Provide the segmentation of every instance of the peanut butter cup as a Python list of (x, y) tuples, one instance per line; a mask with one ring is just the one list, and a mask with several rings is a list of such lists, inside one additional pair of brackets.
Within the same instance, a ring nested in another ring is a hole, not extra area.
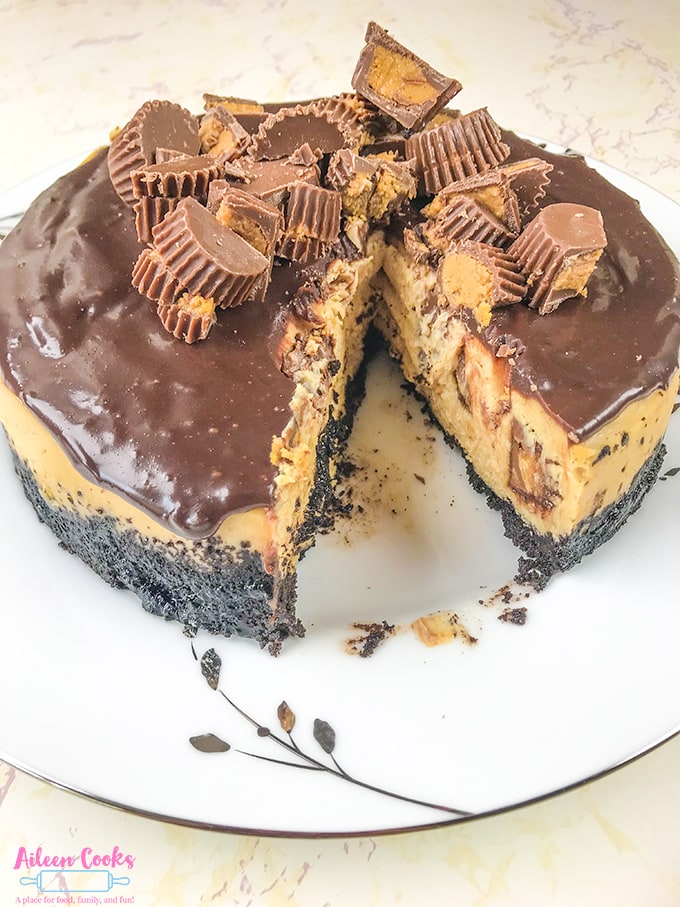
[(516, 257), (526, 277), (528, 290), (529, 305), (543, 315), (553, 311), (566, 299), (579, 295), (586, 296), (586, 285), (607, 243), (601, 212), (587, 206), (570, 203), (548, 205), (540, 211), (511, 246), (510, 253)]
[(174, 211), (165, 217), (161, 224), (153, 230), (154, 246), (163, 264), (176, 278), (180, 286), (192, 296), (212, 297), (221, 308), (240, 305), (247, 297), (256, 281), (268, 267), (268, 260), (234, 231), (224, 226), (197, 201), (190, 197), (182, 200)]
[(154, 163), (156, 148), (168, 148), (196, 156), (200, 146), (197, 118), (181, 106), (168, 101), (154, 100), (144, 104), (114, 138), (108, 151), (108, 167), (112, 183), (116, 191), (126, 204), (133, 206), (135, 199), (130, 176), (131, 172)]
[(463, 115), (448, 119), (439, 126), (415, 134), (406, 139), (405, 157), (414, 159), (421, 191), (427, 194), (435, 194), (452, 182), (489, 170), (504, 161), (510, 153), (510, 148), (502, 139), (500, 129), (489, 114), (485, 107)]
[(455, 79), (444, 76), (397, 41), (375, 22), (370, 21), (365, 36), (365, 45), (358, 59), (351, 84), (358, 94), (366, 98), (382, 111), (392, 117), (404, 127), (415, 130), (420, 128), (462, 88), (461, 84)]

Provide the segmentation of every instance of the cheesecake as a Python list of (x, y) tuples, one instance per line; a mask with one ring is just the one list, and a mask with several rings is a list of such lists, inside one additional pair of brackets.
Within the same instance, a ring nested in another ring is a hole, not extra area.
[(0, 248), (0, 416), (26, 496), (61, 544), (113, 586), (133, 590), (147, 610), (193, 630), (249, 637), (276, 655), (285, 639), (305, 633), (295, 607), (298, 562), (337, 513), (337, 466), (363, 393), (363, 372), (375, 338), (379, 336), (469, 469), (470, 481), (501, 514), (506, 530), (520, 550), (520, 576), (539, 588), (615, 534), (654, 482), (663, 456), (663, 438), (678, 387), (680, 321), (678, 263), (636, 204), (573, 154), (554, 154), (498, 127), (486, 107), (466, 113), (450, 106), (462, 85), (437, 71), (376, 24), (370, 22), (348, 92), (301, 103), (269, 104), (209, 93), (197, 115), (166, 99), (148, 101), (98, 152), (38, 197)]

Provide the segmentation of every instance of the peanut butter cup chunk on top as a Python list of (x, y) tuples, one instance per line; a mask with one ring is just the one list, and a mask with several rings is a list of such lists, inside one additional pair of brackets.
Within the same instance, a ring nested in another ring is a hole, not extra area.
[(508, 250), (517, 260), (527, 280), (529, 306), (538, 310), (541, 315), (552, 312), (566, 299), (587, 293), (586, 285), (607, 243), (601, 212), (593, 208), (575, 203), (557, 203), (543, 207)]
[(136, 232), (141, 243), (149, 244), (153, 243), (153, 228), (159, 225), (165, 216), (175, 209), (180, 200), (179, 198), (152, 197), (146, 197), (140, 199), (134, 206)]
[(206, 154), (190, 157), (182, 157), (150, 165), (132, 171), (130, 176), (134, 195), (136, 199), (148, 197), (159, 198), (178, 198), (191, 196), (206, 201), (210, 182), (222, 176), (222, 169), (216, 160)]
[(181, 289), (178, 280), (164, 264), (156, 249), (146, 248), (140, 254), (133, 268), (131, 279), (132, 286), (140, 293), (153, 302), (161, 304), (171, 304)]
[(218, 105), (209, 110), (201, 119), (199, 129), (202, 152), (206, 153), (225, 161), (233, 160), (245, 152), (251, 140), (251, 136), (239, 122), (235, 114)]
[(500, 247), (507, 246), (517, 236), (508, 230), (505, 224), (475, 200), (465, 195), (453, 195), (434, 219), (425, 223), (422, 228), (422, 235), (431, 247), (445, 251), (456, 243), (466, 240), (486, 243)]
[(215, 311), (215, 302), (213, 298), (206, 298), (199, 295), (191, 296), (186, 292), (175, 303), (158, 305), (157, 312), (162, 324), (166, 330), (178, 339), (190, 344), (205, 339), (216, 320)]
[(153, 230), (155, 248), (163, 264), (176, 278), (181, 288), (193, 296), (212, 297), (221, 308), (238, 306), (247, 298), (257, 280), (269, 266), (269, 260), (232, 230), (222, 225), (209, 211), (193, 198), (189, 197), (182, 200), (174, 211), (165, 217), (161, 224)]
[(341, 219), (341, 196), (339, 192), (318, 187), (305, 183), (296, 183), (291, 187), (286, 209), (284, 233), (277, 254), (290, 260), (305, 262), (321, 257), (329, 246), (338, 239)]
[(525, 224), (538, 208), (541, 201), (545, 196), (547, 187), (550, 182), (550, 174), (553, 169), (553, 165), (539, 158), (529, 158), (518, 161), (501, 164), (498, 169), (499, 173), (506, 177), (517, 198), (520, 217)]
[(429, 216), (435, 216), (456, 196), (463, 195), (472, 199), (504, 224), (511, 233), (519, 234), (521, 227), (521, 220), (517, 195), (511, 185), (509, 177), (498, 168), (494, 168), (483, 173), (454, 182), (445, 187), (423, 210)]
[(510, 147), (503, 141), (500, 128), (485, 108), (480, 108), (469, 113), (449, 119), (438, 126), (415, 134), (406, 139), (404, 156), (415, 161), (415, 170), (419, 180), (419, 191), (424, 194), (435, 194), (451, 183), (485, 172), (500, 165), (510, 155)]
[(360, 54), (352, 80), (352, 86), (358, 94), (368, 99), (380, 110), (389, 115), (405, 128), (418, 130), (442, 108), (463, 87), (457, 80), (444, 76), (394, 39), (375, 22), (370, 21), (365, 36), (365, 45)]
[(359, 148), (365, 132), (358, 122), (350, 124), (339, 119), (333, 119), (333, 113), (312, 103), (307, 105), (298, 105), (283, 108), (269, 115), (260, 126), (253, 138), (248, 154), (255, 160), (274, 160), (290, 157), (302, 144), (308, 144), (315, 153), (328, 154), (345, 146)]
[(111, 143), (108, 154), (108, 166), (110, 178), (116, 192), (125, 203), (132, 207), (135, 201), (130, 172), (156, 163), (156, 148), (176, 150), (195, 157), (199, 152), (200, 144), (197, 118), (178, 104), (161, 100), (152, 100), (142, 105), (131, 119), (117, 134)]
[(268, 260), (269, 265), (255, 283), (249, 297), (257, 301), (263, 301), (270, 281), (274, 258), (274, 253), (283, 230), (283, 217), (279, 208), (239, 188), (231, 187), (222, 196), (216, 216), (220, 223), (233, 230)]
[(521, 302), (526, 292), (525, 280), (515, 259), (507, 253), (487, 244), (470, 241), (463, 241), (452, 248), (440, 262), (438, 277), (439, 287), (447, 305), (472, 310), (478, 323), (485, 327), (490, 321), (493, 309)]

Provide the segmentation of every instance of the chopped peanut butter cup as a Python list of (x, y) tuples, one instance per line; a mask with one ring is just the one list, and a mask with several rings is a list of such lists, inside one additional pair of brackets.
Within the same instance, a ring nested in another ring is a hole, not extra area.
[(135, 198), (154, 197), (178, 198), (189, 196), (206, 200), (210, 182), (222, 176), (222, 169), (216, 160), (206, 154), (189, 157), (183, 157), (151, 165), (132, 171), (130, 177)]
[(601, 214), (595, 209), (574, 203), (555, 203), (542, 209), (510, 247), (509, 252), (517, 259), (527, 280), (529, 306), (544, 314), (551, 312), (557, 308), (563, 300), (579, 295), (585, 296), (587, 282), (607, 242)]
[(114, 188), (123, 201), (132, 206), (135, 200), (130, 176), (131, 172), (155, 163), (156, 148), (168, 148), (187, 153), (191, 156), (199, 153), (198, 119), (179, 105), (167, 101), (153, 100), (142, 105), (132, 118), (118, 133), (111, 143), (108, 154), (109, 175)]
[(267, 117), (253, 137), (249, 154), (255, 160), (273, 160), (290, 157), (300, 146), (306, 143), (316, 152), (327, 154), (346, 146), (359, 148), (364, 130), (355, 124), (351, 126), (339, 119), (331, 119), (333, 114), (313, 104), (282, 108)]
[(228, 161), (238, 157), (245, 152), (251, 141), (251, 136), (239, 122), (234, 114), (221, 106), (217, 105), (208, 111), (200, 120), (199, 133), (202, 151), (224, 161)]
[(156, 250), (165, 267), (175, 276), (181, 287), (193, 296), (213, 297), (220, 307), (230, 307), (238, 305), (246, 299), (256, 281), (268, 267), (269, 261), (234, 231), (224, 226), (197, 201), (190, 197), (182, 200), (174, 211), (166, 217), (153, 233)]
[(360, 156), (348, 149), (341, 149), (331, 156), (326, 175), (326, 184), (331, 188), (341, 193), (342, 207), (343, 212), (348, 215), (362, 217), (367, 220), (369, 203), (375, 189), (377, 181), (378, 165), (375, 159)]
[(553, 165), (539, 158), (530, 158), (500, 165), (497, 171), (507, 177), (510, 185), (517, 197), (521, 222), (525, 222), (537, 209), (541, 200), (546, 195), (546, 189), (550, 181), (550, 173), (553, 169)]
[(469, 240), (486, 243), (501, 247), (508, 245), (515, 237), (499, 219), (473, 199), (463, 195), (453, 195), (451, 199), (441, 210), (435, 219), (423, 225), (422, 234), (429, 244), (435, 248), (446, 250), (453, 244), (465, 240)]
[(440, 263), (438, 277), (440, 289), (448, 305), (472, 310), (478, 323), (483, 326), (489, 323), (493, 308), (519, 303), (526, 293), (526, 283), (516, 260), (506, 252), (483, 243), (464, 241), (451, 248)]
[(236, 187), (230, 187), (223, 194), (216, 215), (218, 221), (238, 234), (259, 252), (268, 259), (269, 265), (255, 284), (250, 295), (256, 301), (263, 301), (271, 276), (274, 253), (283, 230), (283, 218), (280, 210), (261, 199)]
[(304, 183), (295, 183), (291, 188), (286, 207), (284, 233), (277, 254), (288, 259), (305, 262), (320, 257), (328, 246), (338, 240), (341, 212), (341, 193)]
[(140, 243), (153, 243), (153, 228), (159, 225), (166, 215), (175, 209), (179, 201), (178, 198), (149, 198), (141, 198), (134, 206), (135, 218), (135, 225)]
[(173, 302), (177, 293), (181, 291), (179, 281), (165, 265), (156, 251), (152, 249), (144, 249), (139, 256), (134, 266), (131, 280), (132, 286), (149, 299), (154, 302), (169, 304)]
[(417, 185), (409, 164), (402, 161), (396, 161), (389, 157), (381, 157), (370, 155), (363, 157), (355, 154), (348, 149), (341, 149), (331, 157), (326, 176), (326, 184), (341, 193), (343, 212), (347, 215), (373, 221), (380, 221), (399, 208), (409, 199), (415, 197)]
[(444, 76), (394, 39), (376, 23), (370, 21), (365, 36), (365, 45), (360, 54), (352, 79), (352, 86), (358, 94), (366, 98), (404, 127), (415, 130), (419, 129), (463, 87), (457, 80)]
[(239, 164), (244, 176), (244, 182), (241, 188), (276, 206), (283, 204), (287, 198), (291, 187), (295, 183), (304, 182), (316, 186), (320, 186), (320, 171), (316, 163), (308, 165), (292, 163), (290, 159), (282, 159), (270, 161), (255, 161), (247, 157), (239, 159)]
[(521, 228), (520, 214), (517, 196), (511, 185), (509, 177), (498, 168), (474, 176), (453, 182), (440, 191), (430, 204), (423, 209), (428, 216), (434, 216), (457, 195), (463, 195), (472, 199), (504, 224), (511, 233), (519, 233)]
[(216, 320), (214, 299), (200, 296), (190, 296), (186, 292), (175, 303), (158, 305), (157, 312), (162, 324), (166, 330), (178, 339), (190, 344), (205, 339)]
[(452, 182), (487, 171), (503, 162), (511, 152), (509, 146), (502, 141), (500, 129), (489, 114), (487, 108), (480, 108), (467, 114), (448, 119), (441, 125), (410, 136), (406, 141), (405, 154), (407, 159), (414, 158), (421, 193), (435, 194)]
[(355, 137), (362, 144), (374, 130), (380, 117), (380, 113), (377, 108), (355, 93), (345, 93), (320, 99), (311, 103), (310, 108), (321, 115), (325, 116), (330, 122), (339, 124), (345, 134)]

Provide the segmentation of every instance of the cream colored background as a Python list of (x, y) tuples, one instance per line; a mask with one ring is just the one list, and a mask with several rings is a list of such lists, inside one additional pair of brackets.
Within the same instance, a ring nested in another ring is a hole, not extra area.
[[(486, 104), (500, 124), (571, 146), (621, 168), (680, 201), (680, 44), (677, 0), (477, 0), (461, 3), (433, 0), (319, 3), (207, 0), (198, 2), (49, 0), (0, 3), (0, 192), (52, 164), (105, 142), (111, 128), (126, 121), (140, 103), (152, 97), (167, 97), (198, 110), (203, 90), (274, 100), (346, 91), (368, 18), (374, 18), (441, 70), (464, 82), (458, 102), (465, 110)], [(203, 904), (314, 907), (349, 905), (572, 905), (677, 907), (680, 903), (680, 739), (676, 738), (637, 762), (573, 792), (515, 812), (445, 829), (392, 837), (333, 840), (286, 840), (235, 836), (173, 826), (125, 814), (53, 788), (0, 763), (0, 907), (32, 893), (19, 886), (14, 864), (19, 846), (66, 854), (87, 845), (106, 853), (116, 845), (137, 857), (128, 890), (138, 907)]]

